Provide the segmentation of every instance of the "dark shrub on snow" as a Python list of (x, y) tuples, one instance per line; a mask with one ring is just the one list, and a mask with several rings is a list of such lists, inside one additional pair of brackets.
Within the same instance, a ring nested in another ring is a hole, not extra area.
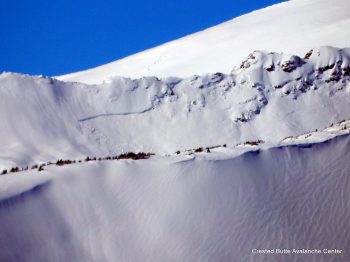
[(193, 151), (197, 153), (204, 151), (203, 150), (203, 148), (201, 147), (198, 148)]
[(152, 155), (154, 154), (141, 152), (137, 153), (130, 152), (128, 153), (122, 154), (118, 156), (118, 159), (130, 159), (135, 160), (142, 159), (146, 159), (150, 158), (151, 154)]

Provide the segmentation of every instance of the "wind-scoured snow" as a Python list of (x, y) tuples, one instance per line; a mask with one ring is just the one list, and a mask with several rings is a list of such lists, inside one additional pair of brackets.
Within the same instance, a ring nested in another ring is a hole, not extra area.
[(350, 1), (344, 0), (294, 0), (279, 4), (239, 17), (227, 22), (200, 32), (185, 37), (105, 65), (92, 69), (58, 77), (58, 79), (66, 81), (75, 81), (92, 84), (98, 84), (114, 76), (121, 76), (135, 78), (147, 76), (167, 77), (174, 76), (186, 78), (194, 74), (201, 75), (216, 72), (229, 73), (233, 65), (240, 63), (246, 55), (254, 50), (263, 50), (289, 53), (301, 56), (314, 46), (332, 46), (341, 48), (350, 46), (350, 34), (347, 33), (350, 26)]
[(0, 168), (19, 166), (23, 167), (29, 164), (64, 159), (80, 159), (86, 156), (104, 156), (128, 152), (152, 152), (158, 154), (171, 154), (178, 150), (226, 144), (231, 147), (247, 141), (261, 140), (267, 143), (276, 144), (286, 137), (298, 135), (327, 127), (331, 124), (349, 118), (350, 112), (349, 102), (350, 92), (350, 50), (327, 47), (320, 47), (312, 50), (302, 57), (290, 55), (257, 51), (253, 52), (239, 65), (233, 68), (229, 74), (216, 73), (186, 78), (165, 78), (147, 77), (136, 79), (117, 77), (100, 85), (88, 85), (80, 83), (63, 82), (47, 77), (37, 77), (8, 73), (0, 74), (0, 116), (2, 120), (0, 131)]

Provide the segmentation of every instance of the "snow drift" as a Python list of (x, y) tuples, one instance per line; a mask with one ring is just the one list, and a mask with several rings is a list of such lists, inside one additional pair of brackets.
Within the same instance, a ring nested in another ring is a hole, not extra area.
[[(349, 259), (348, 248), (350, 244), (350, 230), (348, 220), (350, 210), (349, 201), (350, 184), (349, 171), (350, 166), (349, 135), (306, 147), (290, 146), (248, 153), (232, 159), (215, 161), (174, 157), (135, 161), (115, 161), (74, 165), (60, 168), (52, 167), (40, 173), (33, 171), (0, 177), (1, 184), (11, 184), (13, 188), (25, 178), (32, 181), (32, 186), (27, 185), (27, 189), (19, 188), (16, 195), (3, 196), (0, 205), (0, 261), (154, 261), (345, 261)], [(267, 255), (251, 254), (253, 248), (260, 249), (282, 248), (311, 249), (343, 249), (340, 255)]]

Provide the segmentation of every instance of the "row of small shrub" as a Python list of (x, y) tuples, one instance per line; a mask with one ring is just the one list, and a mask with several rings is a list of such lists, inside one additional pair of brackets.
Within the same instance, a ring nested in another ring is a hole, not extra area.
[(246, 145), (256, 146), (263, 143), (265, 142), (261, 140), (257, 140), (255, 141), (247, 141), (243, 144)]
[[(29, 169), (29, 167), (27, 166), (23, 168), (17, 167), (18, 166), (14, 167), (13, 167), (9, 170), (6, 169), (1, 172), (1, 175), (5, 175), (9, 173), (16, 173), (21, 171), (25, 171)], [(42, 169), (40, 170), (43, 170), (43, 166), (50, 164), (48, 163), (44, 164), (43, 164), (39, 166), (36, 164), (31, 167), (31, 169), (37, 169), (38, 167)]]
[[(43, 171), (45, 166), (54, 165), (61, 166), (73, 164), (78, 163), (94, 161), (114, 160), (129, 159), (136, 160), (143, 159), (147, 159), (154, 155), (153, 153), (147, 153), (141, 152), (137, 153), (129, 152), (128, 153), (124, 153), (119, 155), (114, 156), (102, 157), (98, 158), (94, 157), (87, 157), (83, 160), (66, 160), (60, 159), (59, 161), (58, 159), (56, 163), (49, 162), (41, 164), (40, 165), (36, 164), (31, 167), (31, 169), (38, 169), (38, 171)], [(11, 173), (16, 173), (21, 171), (25, 171), (29, 169), (28, 165), (27, 167), (23, 168), (17, 167), (13, 167), (9, 170), (6, 169), (1, 172), (1, 175), (5, 175)]]
[[(204, 152), (205, 151), (209, 153), (211, 152), (211, 149), (213, 149), (221, 147), (227, 147), (227, 145), (225, 144), (221, 145), (219, 145), (207, 147), (197, 147), (199, 148), (185, 150), (185, 152), (189, 152), (189, 154)], [(182, 152), (179, 150), (174, 153), (178, 155)]]

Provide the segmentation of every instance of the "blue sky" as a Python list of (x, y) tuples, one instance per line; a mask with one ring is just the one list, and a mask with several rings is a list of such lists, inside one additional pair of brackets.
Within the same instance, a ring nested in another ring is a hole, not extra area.
[(31, 74), (58, 75), (94, 67), (161, 44), (209, 27), (246, 13), (275, 3), (282, 2), (281, 0), (217, 0), (213, 1), (193, 0), (156, 0), (152, 1), (124, 0), (101, 0), (97, 1), (81, 0), (1, 0), (0, 7), (0, 71), (11, 71)]

